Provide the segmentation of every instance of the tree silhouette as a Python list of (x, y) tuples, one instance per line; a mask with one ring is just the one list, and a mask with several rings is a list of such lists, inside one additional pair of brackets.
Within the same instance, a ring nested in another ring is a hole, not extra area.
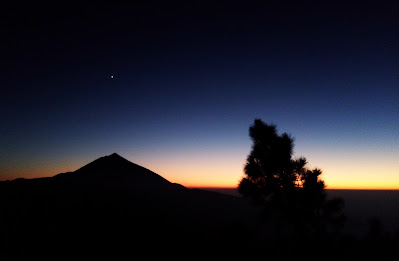
[(276, 126), (266, 124), (259, 119), (255, 119), (254, 123), (249, 129), (249, 134), (253, 142), (252, 150), (248, 156), (244, 171), (244, 176), (240, 182), (237, 190), (244, 196), (251, 199), (255, 203), (263, 206), (263, 216), (270, 218), (276, 222), (279, 236), (282, 228), (297, 235), (312, 234), (319, 234), (326, 232), (326, 224), (332, 224), (340, 225), (343, 221), (343, 215), (339, 215), (343, 205), (343, 201), (339, 199), (327, 200), (326, 197), (324, 181), (320, 177), (322, 171), (316, 168), (311, 170), (306, 168), (307, 160), (303, 157), (293, 158), (294, 139), (286, 133), (280, 135), (277, 133)]

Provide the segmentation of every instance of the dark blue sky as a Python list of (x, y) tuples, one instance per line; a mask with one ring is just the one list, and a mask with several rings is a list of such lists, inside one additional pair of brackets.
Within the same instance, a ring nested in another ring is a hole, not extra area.
[(310, 163), (325, 170), (325, 180), (334, 187), (366, 187), (372, 185), (383, 187), (387, 184), (399, 187), (398, 149), (399, 145), (399, 63), (399, 23), (396, 12), (398, 6), (390, 1), (356, 2), (319, 1), (303, 3), (270, 1), (264, 4), (228, 1), (179, 5), (151, 2), (137, 4), (77, 5), (56, 3), (52, 5), (9, 6), (3, 10), (1, 27), (3, 32), (1, 74), (1, 109), (3, 113), (0, 130), (0, 179), (53, 175), (59, 172), (72, 171), (95, 158), (115, 152), (164, 176), (169, 180), (192, 186), (198, 185), (233, 186), (240, 177), (245, 159), (250, 150), (248, 127), (258, 117), (269, 123), (275, 123), (281, 132), (288, 132), (296, 137), (296, 155), (306, 156)]

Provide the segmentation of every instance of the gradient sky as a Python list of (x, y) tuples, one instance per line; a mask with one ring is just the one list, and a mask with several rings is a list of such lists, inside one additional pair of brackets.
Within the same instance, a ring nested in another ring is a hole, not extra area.
[(342, 1), (311, 1), (291, 3), (287, 1), (267, 1), (263, 4), (231, 1), (177, 5), (149, 1), (139, 4), (75, 5), (57, 2), (52, 6), (33, 3), (27, 6), (9, 4), (3, 8), (1, 16), (1, 59), (0, 180), (52, 176), (60, 172), (73, 171), (97, 158), (115, 152), (131, 161), (150, 169), (171, 181), (191, 187), (235, 187), (242, 176), (246, 157), (252, 148), (247, 130), (255, 118), (261, 118), (264, 122), (276, 124), (280, 132), (287, 132), (295, 136), (295, 156), (306, 156), (310, 167), (321, 167), (328, 188), (382, 188), (399, 189), (399, 35), (398, 3), (380, 1)]

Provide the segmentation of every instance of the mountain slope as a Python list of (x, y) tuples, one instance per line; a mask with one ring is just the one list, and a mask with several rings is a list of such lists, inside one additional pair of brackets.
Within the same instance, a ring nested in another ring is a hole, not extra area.
[(82, 184), (106, 188), (126, 189), (139, 190), (143, 188), (148, 189), (180, 189), (184, 188), (183, 186), (170, 182), (159, 175), (145, 168), (127, 160), (115, 153), (108, 156), (101, 157), (84, 166), (72, 173), (65, 173), (54, 176), (55, 178), (73, 181)]
[(213, 192), (186, 188), (178, 184), (172, 183), (155, 173), (123, 158), (115, 153), (98, 159), (73, 172), (63, 173), (50, 178), (20, 179), (0, 183), (0, 201), (1, 207), (0, 224), (7, 224), (1, 237), (0, 251), (10, 256), (17, 253), (19, 258), (45, 255), (50, 256), (66, 252), (72, 255), (83, 252), (90, 257), (102, 257), (106, 255), (131, 255), (135, 251), (153, 251), (153, 249), (170, 249), (199, 251), (199, 249), (211, 249), (236, 243), (242, 227), (247, 227), (247, 220), (253, 218), (254, 211), (242, 199)]

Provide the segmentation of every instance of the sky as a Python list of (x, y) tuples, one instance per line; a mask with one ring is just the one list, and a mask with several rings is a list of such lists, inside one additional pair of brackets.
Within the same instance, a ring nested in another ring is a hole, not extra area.
[(276, 125), (280, 133), (287, 132), (295, 138), (294, 157), (306, 156), (310, 167), (321, 167), (327, 188), (370, 189), (399, 189), (399, 22), (394, 1), (266, 1), (262, 2), (240, 1), (187, 2), (183, 4), (162, 1), (147, 1), (131, 3), (75, 4), (63, 1), (52, 4), (6, 4), (1, 12), (0, 112), (0, 180), (42, 177), (75, 170), (99, 157), (116, 153), (159, 174), (169, 180), (190, 187), (236, 187), (243, 174), (243, 167), (252, 145), (247, 131), (256, 117)]

